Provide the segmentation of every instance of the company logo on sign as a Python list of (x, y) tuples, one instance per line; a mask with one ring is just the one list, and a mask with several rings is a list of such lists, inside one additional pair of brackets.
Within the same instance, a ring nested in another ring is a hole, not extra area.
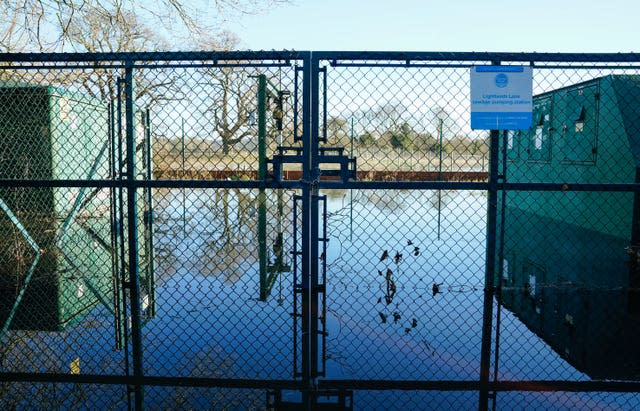
[(494, 66), (482, 65), (471, 67), (470, 76), (471, 129), (476, 130), (525, 130), (530, 128), (533, 120), (532, 111), (532, 68), (528, 66), (502, 65)]
[(509, 82), (508, 76), (505, 73), (501, 73), (496, 75), (494, 80), (495, 84), (498, 88), (503, 88), (507, 86)]

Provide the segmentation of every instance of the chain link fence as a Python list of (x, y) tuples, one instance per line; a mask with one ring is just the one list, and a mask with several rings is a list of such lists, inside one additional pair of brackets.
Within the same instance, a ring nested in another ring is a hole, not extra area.
[[(7, 409), (322, 409), (637, 409), (640, 405), (640, 360), (637, 353), (640, 306), (638, 289), (640, 122), (640, 55), (600, 55), (447, 53), (203, 52), (189, 53), (3, 55), (0, 70), (0, 325), (0, 404)], [(479, 131), (470, 129), (470, 68), (490, 64), (527, 65), (533, 68), (533, 124), (526, 130)]]

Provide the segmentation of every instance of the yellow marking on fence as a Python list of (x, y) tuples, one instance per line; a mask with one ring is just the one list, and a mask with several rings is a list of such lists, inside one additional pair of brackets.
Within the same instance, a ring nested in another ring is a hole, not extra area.
[(80, 374), (80, 359), (79, 357), (75, 359), (70, 363), (70, 373), (74, 375), (76, 375)]

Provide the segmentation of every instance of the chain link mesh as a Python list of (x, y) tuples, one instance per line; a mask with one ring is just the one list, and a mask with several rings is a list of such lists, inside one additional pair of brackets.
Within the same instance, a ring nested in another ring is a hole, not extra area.
[[(490, 340), (490, 405), (498, 409), (634, 409), (640, 405), (636, 391), (640, 368), (637, 351), (640, 316), (638, 169), (640, 150), (640, 67), (637, 56), (607, 60), (607, 56), (502, 56), (503, 64), (533, 64), (533, 123), (530, 129), (499, 131), (498, 174), (489, 176), (490, 132), (470, 129), (469, 69), (499, 59), (473, 54), (463, 56), (345, 54), (269, 53), (80, 56), (64, 61), (54, 55), (9, 59), (0, 68), (0, 326), (0, 371), (9, 377), (0, 387), (2, 409), (127, 408), (142, 383), (148, 409), (261, 409), (301, 401), (307, 379), (330, 390), (319, 402), (332, 402), (343, 387), (376, 380), (403, 386), (353, 389), (353, 409), (476, 409), (484, 338)], [(498, 185), (496, 238), (488, 236), (490, 180)], [(483, 311), (486, 291), (494, 303), (488, 335)], [(486, 249), (494, 244), (497, 264), (486, 278)], [(451, 392), (431, 388), (408, 391), (428, 382), (451, 384)], [(566, 382), (582, 384), (576, 392), (562, 391)], [(22, 383), (25, 375), (55, 381)], [(319, 151), (312, 153), (310, 136), (318, 139)]]

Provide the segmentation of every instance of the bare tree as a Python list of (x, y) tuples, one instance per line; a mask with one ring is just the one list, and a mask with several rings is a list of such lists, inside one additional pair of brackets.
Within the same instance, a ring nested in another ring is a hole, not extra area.
[[(254, 112), (257, 94), (257, 81), (255, 77), (259, 73), (252, 69), (232, 66), (234, 62), (230, 61), (230, 65), (203, 69), (202, 74), (205, 82), (208, 86), (213, 88), (213, 94), (210, 105), (206, 108), (206, 112), (210, 113), (217, 134), (221, 141), (224, 154), (228, 154), (232, 146), (236, 145), (246, 138), (255, 134), (255, 130), (250, 126), (251, 118), (250, 112)], [(229, 33), (223, 33), (219, 36), (209, 38), (201, 43), (205, 49), (220, 47), (224, 49), (233, 49), (238, 43), (238, 38)]]
[(248, 106), (256, 97), (256, 81), (248, 78), (246, 71), (226, 67), (209, 71), (210, 75), (219, 87), (218, 98), (214, 99), (211, 109), (216, 131), (221, 139), (224, 154), (228, 154), (231, 147), (254, 133), (249, 126), (250, 118)]
[[(86, 8), (69, 26), (64, 36), (73, 47), (74, 51), (87, 52), (107, 52), (153, 50), (160, 50), (166, 48), (166, 42), (141, 21), (137, 15), (131, 12), (121, 11), (115, 14), (108, 13), (102, 8)], [(146, 105), (183, 98), (180, 77), (160, 68), (152, 71), (135, 70), (136, 90), (136, 99)], [(80, 83), (85, 93), (104, 100), (113, 100), (116, 96), (116, 79), (120, 73), (116, 70), (88, 71), (56, 72), (57, 80), (63, 84)]]
[(162, 39), (140, 20), (139, 16), (132, 12), (126, 11), (109, 12), (101, 8), (88, 7), (79, 12), (79, 17), (71, 22), (64, 34), (64, 38), (67, 39), (74, 51), (87, 52), (108, 52), (127, 51), (156, 50), (164, 48), (166, 44)]
[[(84, 52), (109, 52), (155, 50), (166, 48), (166, 43), (133, 13), (124, 11), (114, 14), (108, 13), (102, 8), (87, 7), (78, 12), (77, 18), (70, 23), (65, 32), (65, 41), (73, 46), (73, 51)], [(32, 71), (16, 69), (7, 69), (0, 71), (0, 79), (33, 84), (45, 84), (64, 87), (106, 101), (114, 101), (117, 96), (117, 79), (123, 75), (120, 69), (109, 67), (110, 62), (97, 62), (93, 68), (68, 70), (55, 69)], [(170, 69), (160, 67), (153, 70), (135, 70), (136, 102), (141, 106), (148, 106), (159, 103), (184, 99), (184, 79)], [(104, 64), (108, 65), (103, 69), (99, 67)]]
[(252, 13), (262, 11), (267, 7), (287, 2), (289, 0), (215, 0), (211, 2), (194, 2), (186, 0), (160, 0), (152, 2), (141, 0), (2, 0), (0, 4), (0, 34), (0, 51), (8, 52), (29, 51), (65, 51), (73, 46), (69, 32), (86, 12), (101, 13), (112, 16), (135, 14), (138, 18), (146, 20), (151, 27), (174, 27), (174, 32), (183, 31), (194, 39), (214, 30), (210, 22), (217, 23), (225, 16), (241, 13)]
[(381, 134), (398, 130), (403, 121), (402, 119), (407, 109), (403, 103), (397, 102), (388, 102), (380, 105), (372, 114), (372, 122), (379, 133)]
[(345, 144), (345, 141), (348, 141), (348, 124), (347, 120), (341, 117), (335, 116), (330, 116), (327, 122), (327, 126), (328, 132), (330, 137), (343, 144)]

